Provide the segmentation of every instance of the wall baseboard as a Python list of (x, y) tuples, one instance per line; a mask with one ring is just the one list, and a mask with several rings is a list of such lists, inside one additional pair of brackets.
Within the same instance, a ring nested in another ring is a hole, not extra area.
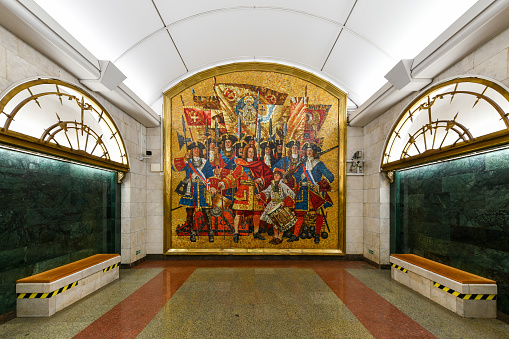
[(379, 264), (367, 258), (362, 256), (362, 260), (379, 269), (390, 269), (391, 267), (391, 265), (389, 264)]
[(506, 314), (499, 311), (497, 311), (497, 319), (502, 321), (508, 324), (509, 324), (509, 315)]
[(14, 310), (9, 312), (8, 312), (4, 314), (0, 315), (0, 325), (1, 325), (15, 318), (16, 318), (16, 310)]
[[(348, 254), (343, 256), (311, 255), (234, 255), (175, 255), (153, 254), (147, 254), (145, 257), (129, 265), (127, 263), (125, 268), (133, 267), (146, 260), (324, 260), (347, 261), (363, 261), (363, 255), (359, 254)], [(124, 264), (120, 267), (123, 268)]]
[(147, 256), (144, 257), (136, 261), (129, 264), (120, 264), (120, 269), (129, 269), (134, 267), (138, 265), (144, 261), (149, 260), (157, 260), (155, 259), (147, 259)]

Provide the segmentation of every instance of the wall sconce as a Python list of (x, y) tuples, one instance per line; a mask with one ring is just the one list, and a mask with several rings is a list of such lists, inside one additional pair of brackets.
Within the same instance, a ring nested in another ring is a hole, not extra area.
[(347, 167), (347, 175), (363, 175), (364, 163), (363, 155), (363, 151), (356, 151), (353, 156), (351, 160), (350, 160), (345, 161), (350, 165)]

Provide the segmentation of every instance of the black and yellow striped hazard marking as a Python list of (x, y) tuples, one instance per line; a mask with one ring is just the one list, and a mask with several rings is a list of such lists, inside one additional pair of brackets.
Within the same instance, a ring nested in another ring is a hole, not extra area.
[(118, 263), (115, 264), (110, 266), (104, 269), (103, 268), (103, 272), (106, 272), (111, 270), (115, 268), (120, 264)]
[(70, 284), (52, 292), (48, 293), (17, 293), (17, 299), (27, 299), (46, 298), (50, 298), (54, 296), (72, 288), (78, 285), (78, 281), (75, 282)]
[(392, 266), (392, 267), (397, 269), (405, 273), (407, 273), (407, 269), (404, 268), (393, 263)]
[(497, 295), (485, 294), (462, 294), (447, 287), (436, 282), (434, 282), (434, 286), (440, 289), (461, 299), (466, 300), (497, 300)]

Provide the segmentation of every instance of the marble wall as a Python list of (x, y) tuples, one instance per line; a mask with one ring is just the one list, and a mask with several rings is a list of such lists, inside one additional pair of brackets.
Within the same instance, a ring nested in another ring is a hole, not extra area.
[[(163, 197), (162, 162), (161, 157), (160, 128), (146, 128), (138, 122), (110, 103), (97, 93), (93, 93), (94, 97), (106, 108), (115, 121), (126, 144), (130, 165), (130, 171), (121, 186), (122, 200), (122, 226), (121, 247), (122, 263), (128, 264), (143, 258), (147, 254), (163, 254)], [(367, 258), (377, 263), (388, 264), (390, 251), (389, 214), (390, 191), (388, 182), (380, 171), (380, 159), (386, 137), (392, 125), (402, 110), (418, 93), (410, 93), (408, 97), (362, 128), (347, 128), (347, 158), (351, 157), (354, 151), (364, 150), (366, 162), (363, 176), (348, 176), (346, 201), (347, 205), (346, 248), (348, 254), (362, 254)], [(2, 27), (0, 27), (0, 92), (19, 81), (36, 76), (52, 76), (77, 84), (78, 80)], [(469, 74), (477, 74), (491, 77), (509, 86), (508, 65), (509, 30), (506, 30), (480, 48), (434, 79), (434, 83), (450, 77)], [(146, 148), (154, 153), (150, 159), (138, 160)]]
[[(122, 263), (129, 264), (146, 256), (147, 218), (147, 200), (146, 181), (147, 165), (146, 160), (139, 161), (140, 156), (146, 150), (140, 144), (144, 144), (147, 137), (145, 127), (108, 101), (98, 93), (89, 91), (95, 99), (101, 103), (112, 117), (120, 132), (125, 143), (129, 161), (130, 169), (121, 186), (122, 199), (121, 214), (122, 234), (121, 245)], [(54, 77), (78, 85), (80, 81), (4, 28), (0, 25), (0, 92), (21, 81), (38, 76), (45, 76)]]
[(164, 253), (163, 213), (163, 174), (162, 169), (163, 165), (161, 157), (162, 153), (161, 148), (161, 127), (147, 128), (147, 149), (151, 150), (152, 154), (151, 158), (147, 160), (149, 167), (147, 173), (147, 227), (146, 248), (147, 254), (160, 254)]
[[(363, 176), (351, 175), (347, 174), (346, 191), (346, 254), (362, 254), (363, 250), (364, 234), (363, 230), (364, 226), (363, 209), (365, 199), (364, 182)], [(363, 137), (363, 128), (357, 127), (347, 127), (347, 149), (346, 156), (348, 160), (352, 159), (355, 152), (364, 150)], [(349, 165), (347, 164), (347, 173)]]
[(120, 236), (119, 203), (120, 197), (117, 193), (116, 173), (1, 148), (0, 149), (0, 315), (13, 310), (16, 304), (15, 284), (16, 280), (84, 258), (97, 253), (118, 253), (120, 249)]
[(509, 149), (459, 159), (396, 172), (395, 181), (391, 186), (394, 203), (394, 215), (391, 236), (395, 239), (393, 252), (398, 253), (412, 253), (497, 281), (499, 298), (498, 305), (499, 310), (509, 315)]
[[(380, 171), (381, 158), (386, 138), (391, 128), (403, 110), (420, 93), (410, 92), (407, 97), (389, 109), (364, 127), (364, 143), (366, 163), (364, 182), (365, 195), (364, 208), (364, 257), (381, 264), (389, 264), (390, 248), (390, 237), (389, 232), (390, 224), (390, 191), (388, 181)], [(509, 28), (502, 32), (432, 80), (431, 86), (446, 79), (462, 76), (477, 75), (490, 78), (509, 87)]]

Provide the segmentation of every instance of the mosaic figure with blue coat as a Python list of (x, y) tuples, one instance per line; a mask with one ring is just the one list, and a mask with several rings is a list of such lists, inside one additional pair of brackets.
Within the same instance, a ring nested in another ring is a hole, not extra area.
[(209, 242), (214, 242), (214, 236), (210, 220), (210, 209), (211, 199), (209, 178), (213, 177), (214, 173), (210, 162), (205, 158), (203, 153), (205, 146), (199, 142), (194, 142), (187, 146), (189, 151), (185, 157), (174, 158), (174, 168), (178, 171), (186, 171), (186, 179), (182, 180), (187, 184), (183, 190), (183, 194), (179, 202), (180, 205), (186, 207), (186, 212), (187, 216), (186, 223), (190, 230), (190, 242), (196, 242), (196, 237), (198, 233), (193, 219), (195, 211), (201, 210), (202, 211), (205, 224), (208, 225)]
[(295, 213), (297, 217), (297, 221), (294, 227), (294, 231), (288, 240), (288, 242), (298, 241), (301, 228), (304, 223), (304, 217), (309, 212), (316, 212), (316, 231), (314, 241), (317, 245), (320, 241), (320, 234), (324, 221), (323, 210), (332, 206), (332, 201), (328, 193), (330, 190), (330, 184), (334, 181), (335, 177), (327, 168), (323, 162), (318, 159), (318, 154), (321, 150), (319, 146), (313, 143), (306, 143), (303, 147), (306, 153), (306, 158), (304, 163), (299, 166), (294, 174), (294, 178), (296, 183)]
[[(225, 177), (233, 171), (236, 167), (236, 162), (237, 158), (235, 145), (238, 139), (235, 135), (226, 134), (221, 137), (222, 143), (222, 149), (220, 152), (224, 166), (220, 168), (215, 170), (215, 175), (221, 179)], [(235, 193), (236, 192), (235, 188), (231, 188), (224, 191), (224, 196), (228, 199), (233, 202)]]
[[(296, 140), (292, 140), (287, 143), (286, 147), (290, 149), (290, 156), (282, 157), (274, 164), (273, 168), (277, 168), (281, 169), (285, 172), (291, 171), (295, 170), (295, 167), (300, 163), (301, 157), (299, 153), (300, 149), (300, 141)], [(295, 187), (295, 180), (293, 180), (293, 177), (290, 177), (290, 180), (285, 183), (294, 190)]]

